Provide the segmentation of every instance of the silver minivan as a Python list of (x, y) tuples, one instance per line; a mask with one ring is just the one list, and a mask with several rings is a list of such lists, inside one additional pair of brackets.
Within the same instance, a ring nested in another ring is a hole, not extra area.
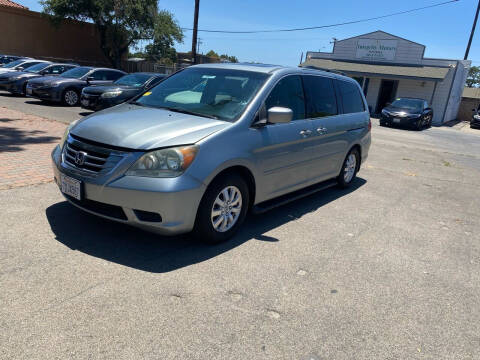
[(226, 240), (238, 230), (250, 209), (260, 212), (334, 184), (345, 188), (353, 182), (362, 162), (367, 158), (371, 140), (371, 123), (367, 105), (361, 89), (355, 80), (333, 73), (313, 69), (251, 64), (204, 64), (190, 67), (174, 74), (133, 100), (86, 117), (71, 124), (52, 154), (55, 181), (66, 199), (74, 205), (93, 214), (167, 235), (191, 232), (206, 242), (216, 243)]

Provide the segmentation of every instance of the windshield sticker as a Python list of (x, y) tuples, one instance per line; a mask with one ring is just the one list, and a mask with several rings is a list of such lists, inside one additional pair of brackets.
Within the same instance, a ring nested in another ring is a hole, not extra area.
[(142, 95), (144, 96), (148, 96), (152, 94), (152, 92), (150, 91), (147, 92)]

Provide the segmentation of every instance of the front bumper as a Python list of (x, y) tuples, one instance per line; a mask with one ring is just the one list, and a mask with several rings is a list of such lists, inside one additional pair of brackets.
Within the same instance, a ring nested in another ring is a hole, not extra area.
[(56, 89), (52, 87), (46, 88), (33, 88), (29, 85), (27, 84), (26, 90), (27, 90), (26, 96), (44, 100), (59, 102), (61, 101), (61, 92)]
[(81, 97), (80, 104), (82, 108), (91, 110), (96, 111), (102, 110), (120, 104), (126, 100), (120, 97), (120, 96), (112, 98), (103, 98), (99, 95), (95, 95), (82, 93)]
[(473, 128), (480, 128), (480, 118), (476, 119), (477, 118), (472, 118), (470, 122), (470, 126)]
[(408, 117), (404, 116), (402, 117), (390, 115), (385, 115), (382, 113), (380, 120), (381, 121), (387, 123), (391, 125), (406, 126), (411, 127), (416, 125), (421, 118), (422, 117)]
[[(125, 171), (138, 157), (135, 153), (128, 156), (118, 163), (116, 167), (108, 173), (97, 177), (88, 176), (77, 170), (72, 168), (62, 160), (62, 151), (58, 145), (52, 152), (52, 158), (55, 183), (60, 184), (61, 173), (81, 181), (83, 185), (83, 199), (79, 201), (64, 195), (68, 201), (79, 208), (95, 215), (134, 226), (163, 235), (172, 235), (190, 232), (194, 226), (197, 210), (206, 187), (201, 181), (185, 174), (176, 178), (152, 178), (129, 176), (123, 175)], [(160, 215), (160, 221), (144, 217), (146, 212)]]
[(0, 81), (0, 90), (9, 91), (7, 92), (12, 92), (12, 90), (14, 87), (15, 81)]

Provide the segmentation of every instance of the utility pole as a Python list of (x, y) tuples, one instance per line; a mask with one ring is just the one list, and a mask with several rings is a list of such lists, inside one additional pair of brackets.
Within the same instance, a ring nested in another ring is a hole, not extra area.
[(199, 6), (199, 1), (201, 0), (195, 0), (194, 21), (193, 27), (192, 44), (192, 63), (195, 64), (197, 63), (197, 38), (198, 26)]
[(478, 17), (480, 9), (480, 0), (479, 0), (474, 21), (471, 32), (468, 44), (466, 50), (464, 58), (464, 60), (467, 60), (468, 58), (469, 53), (475, 30)]

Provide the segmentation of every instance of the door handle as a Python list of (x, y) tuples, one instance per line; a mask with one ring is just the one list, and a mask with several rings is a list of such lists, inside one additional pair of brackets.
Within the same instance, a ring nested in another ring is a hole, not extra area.
[(323, 127), (319, 127), (321, 128), (317, 128), (317, 130), (316, 130), (319, 135), (322, 135), (327, 133), (327, 128)]
[(300, 130), (300, 135), (303, 137), (307, 137), (311, 135), (312, 133), (312, 131), (310, 130), (302, 130), (301, 132)]

